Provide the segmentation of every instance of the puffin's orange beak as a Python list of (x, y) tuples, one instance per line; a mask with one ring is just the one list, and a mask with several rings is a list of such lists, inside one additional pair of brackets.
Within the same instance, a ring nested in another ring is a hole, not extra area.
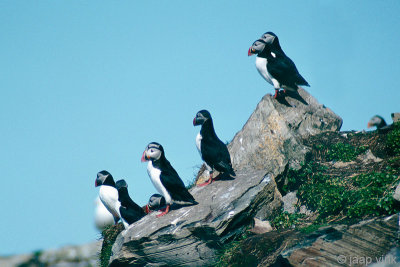
[(370, 122), (369, 122), (367, 126), (369, 128), (373, 127), (372, 126)]
[(252, 56), (254, 51), (251, 47), (250, 47), (248, 51), (248, 56)]
[(141, 162), (144, 162), (148, 160), (146, 153), (146, 151), (144, 151), (141, 158)]

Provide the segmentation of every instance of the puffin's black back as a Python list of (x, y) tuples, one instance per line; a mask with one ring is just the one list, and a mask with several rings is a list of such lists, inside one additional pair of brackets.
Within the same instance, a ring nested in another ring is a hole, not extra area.
[(201, 155), (203, 160), (211, 167), (215, 169), (220, 172), (226, 173), (236, 176), (232, 167), (230, 155), (228, 150), (226, 146), (218, 137), (215, 132), (212, 119), (210, 118), (203, 124), (200, 133), (202, 137), (201, 144)]
[(120, 212), (122, 217), (130, 224), (140, 219), (146, 215), (142, 208), (138, 205), (131, 199), (129, 195), (126, 187), (122, 187), (118, 189), (119, 198), (118, 199), (121, 203)]
[(267, 68), (269, 73), (282, 84), (290, 87), (295, 88), (299, 85), (309, 86), (308, 82), (301, 76), (296, 67), (293, 61), (283, 53), (276, 51), (270, 50), (274, 53), (275, 57), (270, 53), (267, 56)]
[(172, 199), (179, 201), (183, 201), (188, 202), (195, 204), (197, 203), (194, 198), (189, 192), (185, 186), (183, 182), (176, 171), (172, 166), (163, 153), (159, 160), (153, 160), (153, 166), (161, 171), (160, 178), (161, 182), (166, 189), (169, 193)]

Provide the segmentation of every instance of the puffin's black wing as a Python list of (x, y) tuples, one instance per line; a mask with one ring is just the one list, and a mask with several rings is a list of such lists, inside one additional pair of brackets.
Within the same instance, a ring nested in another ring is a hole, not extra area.
[(309, 86), (308, 82), (300, 75), (293, 61), (283, 53), (278, 52), (272, 52), (267, 58), (267, 69), (270, 74), (282, 84), (280, 85), (285, 85), (290, 87), (294, 87), (300, 85)]
[(121, 188), (118, 190), (119, 196), (118, 200), (120, 201), (122, 206), (129, 209), (130, 210), (132, 210), (139, 214), (143, 216), (147, 215), (146, 214), (141, 207), (134, 202), (130, 197), (128, 193), (127, 188)]
[(203, 160), (211, 167), (212, 167), (218, 171), (230, 174), (234, 176), (236, 175), (232, 167), (230, 155), (228, 150), (226, 146), (222, 141), (217, 138), (209, 139), (203, 139), (201, 145), (201, 152)]
[(140, 208), (140, 210), (133, 209), (128, 207), (121, 206), (119, 209), (121, 215), (124, 220), (129, 224), (131, 224), (139, 220), (143, 217), (145, 216), (145, 215), (144, 211)]
[(195, 199), (194, 198), (188, 191), (178, 174), (169, 162), (169, 161), (165, 160), (167, 161), (162, 165), (164, 165), (161, 171), (160, 178), (161, 182), (166, 189), (174, 200), (196, 203)]

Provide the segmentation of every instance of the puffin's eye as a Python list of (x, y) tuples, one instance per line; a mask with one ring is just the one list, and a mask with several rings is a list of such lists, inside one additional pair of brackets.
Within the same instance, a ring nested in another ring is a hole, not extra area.
[(152, 148), (150, 151), (152, 154), (154, 152)]

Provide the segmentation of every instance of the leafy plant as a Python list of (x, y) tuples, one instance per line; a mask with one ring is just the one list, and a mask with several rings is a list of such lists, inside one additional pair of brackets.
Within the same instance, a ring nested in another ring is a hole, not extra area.
[(281, 213), (272, 220), (272, 226), (273, 226), (277, 229), (286, 229), (290, 228), (294, 225), (296, 225), (300, 223), (300, 220), (298, 219), (304, 218), (305, 215), (304, 214), (294, 213), (292, 214), (285, 211)]
[(386, 138), (386, 144), (389, 154), (396, 155), (400, 155), (400, 122), (398, 122), (393, 126), (393, 130), (389, 133), (388, 134)]
[(120, 223), (106, 228), (102, 231), (103, 241), (103, 242), (100, 254), (100, 266), (104, 267), (109, 265), (109, 260), (112, 254), (112, 247), (118, 235), (124, 228), (124, 227), (121, 222)]
[(328, 148), (328, 149), (326, 153), (326, 159), (329, 161), (334, 161), (332, 160), (347, 162), (355, 160), (358, 155), (366, 151), (368, 149), (365, 146), (355, 147), (349, 144), (341, 143), (337, 143), (332, 145)]

